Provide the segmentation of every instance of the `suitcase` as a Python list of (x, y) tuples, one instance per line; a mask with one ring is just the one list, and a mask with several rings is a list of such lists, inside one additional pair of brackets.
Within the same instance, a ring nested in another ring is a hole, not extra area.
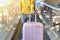
[(23, 40), (43, 40), (43, 24), (39, 22), (26, 22), (25, 24), (24, 22), (23, 29)]

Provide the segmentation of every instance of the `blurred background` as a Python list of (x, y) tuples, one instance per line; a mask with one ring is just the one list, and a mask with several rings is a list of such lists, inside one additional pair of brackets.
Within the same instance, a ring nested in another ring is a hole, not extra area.
[[(20, 0), (0, 0), (0, 40), (21, 40), (21, 36), (20, 38), (21, 34), (21, 32), (22, 26), (21, 28), (21, 23), (20, 16), (21, 18), (19, 7), (20, 7), (19, 3), (20, 5)], [(41, 13), (39, 14), (39, 18), (42, 20), (42, 24), (44, 24), (44, 40), (60, 40), (60, 5), (59, 7), (60, 3), (60, 0), (51, 0), (53, 1), (49, 0), (43, 0), (41, 1), (42, 0), (37, 1), (41, 4), (38, 6), (36, 6), (37, 13)], [(34, 0), (36, 1), (38, 0)], [(55, 5), (55, 3), (56, 3), (56, 4)], [(41, 6), (40, 7), (40, 5), (41, 5)]]

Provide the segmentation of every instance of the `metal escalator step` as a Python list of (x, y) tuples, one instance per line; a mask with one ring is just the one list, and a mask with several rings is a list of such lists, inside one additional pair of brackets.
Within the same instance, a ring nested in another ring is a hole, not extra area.
[(12, 35), (13, 37), (14, 31), (10, 31), (8, 35), (5, 40), (11, 40)]
[(6, 31), (6, 30), (2, 32), (0, 36), (0, 40), (5, 40), (5, 39), (7, 36), (9, 32), (10, 31)]

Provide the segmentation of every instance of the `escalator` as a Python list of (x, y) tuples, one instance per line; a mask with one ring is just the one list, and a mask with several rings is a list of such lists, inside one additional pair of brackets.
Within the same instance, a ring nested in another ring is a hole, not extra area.
[(14, 34), (13, 35), (11, 40), (21, 40), (21, 32), (22, 28), (21, 24), (21, 20), (19, 20), (17, 27)]
[[(21, 32), (22, 28), (21, 20), (19, 20), (17, 27), (13, 35), (11, 40), (22, 40), (21, 34), (22, 36)], [(45, 30), (44, 33), (44, 40), (50, 40), (50, 39), (45, 29), (43, 30)]]

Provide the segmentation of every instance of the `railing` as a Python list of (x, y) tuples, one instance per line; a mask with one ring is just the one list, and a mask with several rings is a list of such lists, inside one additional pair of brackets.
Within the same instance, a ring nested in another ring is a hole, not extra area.
[(46, 3), (44, 3), (44, 5), (49, 7), (53, 9), (53, 10), (60, 11), (60, 8), (50, 5)]

